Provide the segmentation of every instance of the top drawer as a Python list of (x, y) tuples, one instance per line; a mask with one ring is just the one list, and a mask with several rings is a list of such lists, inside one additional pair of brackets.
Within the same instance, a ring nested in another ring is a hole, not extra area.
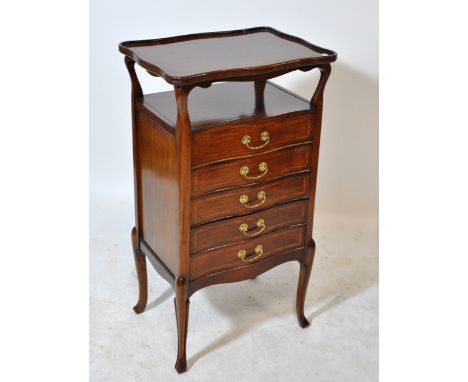
[(310, 114), (296, 116), (291, 116), (279, 118), (264, 123), (248, 124), (236, 124), (222, 130), (212, 129), (207, 129), (193, 134), (192, 155), (192, 166), (196, 167), (203, 164), (261, 153), (287, 145), (306, 141), (311, 139), (313, 128), (313, 120)]

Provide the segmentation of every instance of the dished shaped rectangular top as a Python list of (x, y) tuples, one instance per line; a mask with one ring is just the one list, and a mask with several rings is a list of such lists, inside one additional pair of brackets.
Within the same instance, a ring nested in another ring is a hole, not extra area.
[(332, 51), (311, 44), (299, 38), (289, 35), (268, 27), (260, 27), (226, 32), (211, 32), (158, 39), (122, 42), (118, 47), (121, 52), (134, 60), (153, 75), (161, 76), (169, 83), (180, 86), (207, 82), (213, 82), (239, 78), (283, 73), (294, 70), (332, 62), (336, 60), (336, 53)]

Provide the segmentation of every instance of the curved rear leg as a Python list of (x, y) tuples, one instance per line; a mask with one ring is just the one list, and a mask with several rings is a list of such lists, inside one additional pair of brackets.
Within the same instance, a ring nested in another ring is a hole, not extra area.
[(140, 251), (139, 247), (138, 238), (136, 227), (134, 227), (131, 232), (131, 237), (132, 245), (134, 253), (135, 263), (138, 281), (139, 289), (139, 299), (137, 304), (133, 308), (137, 314), (142, 313), (145, 309), (147, 303), (148, 295), (147, 276), (146, 259), (144, 253)]
[(299, 324), (302, 328), (307, 328), (310, 324), (304, 314), (304, 306), (307, 288), (309, 281), (311, 273), (312, 266), (315, 253), (315, 243), (312, 239), (311, 244), (307, 250), (308, 252), (304, 261), (300, 263), (300, 270), (297, 290), (296, 307), (296, 311), (297, 317)]

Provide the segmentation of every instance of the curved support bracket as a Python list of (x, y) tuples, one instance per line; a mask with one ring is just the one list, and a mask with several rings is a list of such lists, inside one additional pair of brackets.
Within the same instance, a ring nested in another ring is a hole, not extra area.
[(331, 72), (331, 67), (330, 63), (325, 65), (317, 66), (321, 73), (320, 79), (316, 89), (311, 99), (310, 104), (311, 109), (314, 108), (316, 109), (319, 104), (321, 105), (323, 101), (323, 95), (324, 89)]
[(131, 79), (132, 89), (131, 96), (132, 94), (132, 101), (143, 96), (143, 92), (135, 70), (135, 61), (129, 57), (125, 55), (125, 64), (129, 73)]
[(188, 104), (188, 98), (189, 94), (194, 87), (200, 85), (190, 85), (186, 86), (174, 86), (176, 100), (177, 102), (177, 123), (181, 122), (185, 122), (185, 119), (188, 118), (188, 112), (187, 108)]

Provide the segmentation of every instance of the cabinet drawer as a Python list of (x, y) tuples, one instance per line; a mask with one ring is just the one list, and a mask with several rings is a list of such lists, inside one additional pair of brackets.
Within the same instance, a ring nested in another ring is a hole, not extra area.
[[(202, 252), (191, 257), (190, 266), (190, 279), (193, 280), (204, 276), (210, 274), (225, 270), (233, 269), (242, 266), (259, 262), (266, 258), (280, 253), (298, 248), (304, 247), (305, 225), (290, 227), (269, 233), (261, 237), (251, 239)], [(243, 261), (241, 256), (245, 256)]]
[[(306, 197), (308, 195), (309, 181), (309, 174), (305, 173), (297, 175), (289, 176), (256, 185), (233, 189), (210, 194), (199, 198), (193, 199), (191, 203), (191, 225), (197, 225), (222, 218), (248, 214), (257, 211), (277, 205), (288, 201)], [(261, 196), (260, 200), (257, 195)]]
[(192, 153), (192, 165), (197, 166), (222, 160), (262, 153), (291, 144), (303, 142), (310, 140), (312, 135), (312, 126), (313, 121), (310, 114), (305, 115), (293, 116), (277, 119), (269, 122), (253, 124), (236, 124), (222, 130), (216, 131), (205, 130), (194, 134), (193, 138)]
[(256, 183), (263, 182), (266, 180), (305, 170), (310, 168), (311, 154), (311, 144), (305, 144), (251, 157), (239, 159), (223, 163), (201, 167), (192, 171), (192, 196), (199, 196), (207, 193), (232, 187), (236, 187)]
[(305, 223), (306, 219), (307, 200), (300, 200), (275, 207), (247, 215), (215, 222), (192, 229), (191, 234), (191, 251), (192, 253), (227, 244), (252, 238), (259, 238), (268, 233), (284, 227), (298, 224)]

